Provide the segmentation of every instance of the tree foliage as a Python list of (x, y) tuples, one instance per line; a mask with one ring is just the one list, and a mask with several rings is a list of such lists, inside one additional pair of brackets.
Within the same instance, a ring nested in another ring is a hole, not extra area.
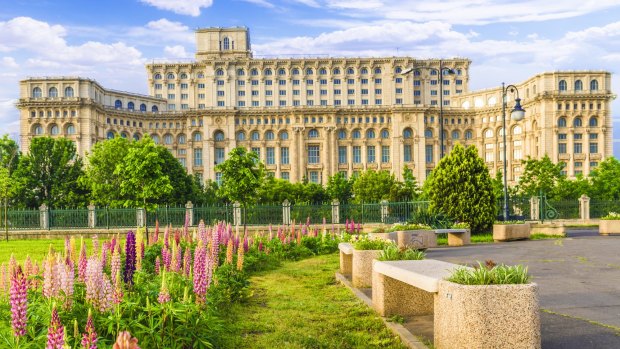
[(85, 176), (80, 180), (91, 189), (91, 200), (95, 205), (117, 207), (123, 205), (127, 197), (121, 195), (121, 187), (122, 177), (116, 173), (116, 167), (123, 162), (129, 150), (130, 145), (130, 141), (121, 137), (115, 137), (115, 138), (101, 142), (96, 143), (88, 157), (88, 165), (85, 171)]
[(337, 199), (341, 203), (347, 203), (351, 197), (352, 193), (352, 181), (347, 179), (343, 174), (339, 172), (333, 176), (329, 177), (325, 192), (332, 199)]
[(496, 217), (496, 199), (488, 169), (478, 154), (477, 149), (473, 146), (466, 148), (457, 143), (448, 156), (442, 159), (427, 180), (428, 192), (431, 209), (445, 214), (459, 221), (468, 223), (473, 232), (483, 232), (489, 229)]
[(237, 147), (232, 150), (229, 154), (228, 159), (216, 166), (216, 170), (222, 173), (222, 183), (220, 189), (220, 195), (225, 198), (230, 202), (238, 202), (245, 207), (256, 202), (258, 198), (257, 194), (264, 178), (264, 167), (259, 161), (258, 156), (253, 152), (247, 152), (245, 148)]
[(357, 203), (368, 202), (380, 202), (381, 200), (388, 199), (396, 181), (393, 174), (388, 171), (382, 170), (381, 171), (367, 170), (359, 175), (354, 181), (352, 190), (354, 196), (353, 201)]
[(552, 198), (557, 197), (557, 186), (564, 176), (562, 175), (563, 163), (554, 164), (546, 154), (541, 160), (529, 158), (523, 161), (525, 168), (518, 185), (518, 190), (519, 194), (530, 197), (540, 195), (541, 192)]
[(602, 200), (620, 200), (620, 161), (613, 157), (610, 157), (599, 163), (598, 167), (593, 170), (590, 175), (591, 181), (590, 196)]

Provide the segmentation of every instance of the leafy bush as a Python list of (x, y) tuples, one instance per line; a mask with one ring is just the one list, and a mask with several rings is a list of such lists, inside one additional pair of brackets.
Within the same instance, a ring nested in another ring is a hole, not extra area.
[(620, 213), (613, 212), (609, 212), (607, 216), (601, 217), (602, 220), (620, 220)]
[(454, 223), (451, 228), (456, 229), (468, 229), (470, 228), (468, 223), (462, 222), (456, 222), (458, 223)]
[(426, 254), (422, 251), (410, 248), (400, 248), (397, 246), (392, 244), (385, 247), (379, 256), (377, 260), (386, 261), (409, 260), (421, 260), (425, 259)]
[(379, 239), (370, 239), (367, 237), (365, 237), (353, 242), (353, 247), (357, 250), (382, 250), (393, 242)]
[(376, 228), (372, 230), (371, 233), (376, 234), (382, 233), (386, 233), (386, 229), (384, 228)]
[(400, 231), (413, 230), (430, 230), (434, 229), (430, 226), (425, 224), (406, 224), (402, 225), (395, 225), (386, 231), (389, 232)]
[(434, 229), (442, 229), (449, 228), (453, 223), (453, 219), (441, 212), (434, 212), (427, 208), (419, 208), (412, 213), (412, 217), (407, 223), (414, 224), (418, 224), (425, 225), (429, 226)]
[(492, 285), (515, 284), (526, 284), (530, 282), (530, 276), (528, 273), (528, 268), (521, 265), (509, 266), (503, 264), (497, 265), (491, 261), (487, 261), (485, 265), (479, 262), (477, 268), (471, 269), (462, 267), (456, 268), (451, 276), (447, 280), (451, 282), (466, 285)]

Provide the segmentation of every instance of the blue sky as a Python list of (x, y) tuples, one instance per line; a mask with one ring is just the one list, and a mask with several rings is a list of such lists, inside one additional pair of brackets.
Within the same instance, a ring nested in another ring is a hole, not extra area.
[[(437, 1), (391, 0), (121, 0), (92, 1), (76, 0), (14, 0), (4, 2), (0, 18), (0, 133), (18, 133), (19, 119), (14, 104), (18, 96), (18, 81), (26, 77), (64, 75), (94, 78), (107, 88), (143, 93), (147, 92), (144, 64), (152, 60), (185, 61), (192, 59), (194, 50), (194, 29), (205, 27), (246, 26), (250, 28), (253, 51), (256, 57), (273, 56), (410, 56), (422, 58), (466, 57), (472, 59), (470, 89), (476, 89), (499, 86), (502, 82), (517, 83), (543, 71), (593, 69), (613, 72), (612, 89), (618, 90), (620, 79), (615, 73), (620, 64), (620, 3), (616, 0), (441, 0)], [(614, 118), (614, 153), (620, 157), (620, 118)], [(620, 99), (613, 102), (612, 114), (620, 116)]]

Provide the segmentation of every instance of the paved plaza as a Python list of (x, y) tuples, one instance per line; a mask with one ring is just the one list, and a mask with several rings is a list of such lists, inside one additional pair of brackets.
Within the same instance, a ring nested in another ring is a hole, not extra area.
[(470, 245), (465, 247), (431, 249), (427, 251), (427, 258), (462, 264), (474, 264), (478, 261), (492, 260), (497, 263), (528, 265), (533, 281), (539, 284), (540, 306), (544, 310), (541, 314), (542, 332), (542, 347), (551, 349), (594, 348), (620, 348), (620, 268), (620, 237), (608, 237), (600, 236), (594, 231), (575, 230), (569, 232), (567, 238), (555, 240), (521, 241), (502, 243)]

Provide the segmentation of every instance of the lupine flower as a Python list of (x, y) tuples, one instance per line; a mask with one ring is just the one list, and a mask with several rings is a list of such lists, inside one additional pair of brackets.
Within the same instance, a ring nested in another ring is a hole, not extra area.
[(27, 309), (27, 281), (20, 266), (16, 266), (11, 273), (10, 297), (12, 328), (15, 336), (20, 337), (26, 335)]
[(60, 287), (64, 295), (64, 303), (65, 309), (70, 309), (72, 305), (72, 301), (74, 290), (74, 285), (75, 273), (73, 268), (69, 266), (62, 262), (57, 263), (59, 273)]
[(9, 267), (8, 271), (11, 275), (17, 266), (17, 263), (14, 255), (12, 253), (9, 260)]
[(0, 295), (3, 295), (7, 293), (7, 289), (9, 285), (7, 274), (6, 267), (4, 263), (3, 262), (0, 266)]
[(167, 249), (169, 247), (170, 231), (170, 226), (168, 225), (165, 230), (164, 235), (164, 245)]
[(233, 263), (233, 259), (234, 249), (233, 240), (231, 239), (230, 238), (227, 245), (226, 256), (226, 263), (231, 264)]
[(120, 270), (119, 270), (114, 277), (114, 281), (113, 302), (115, 304), (120, 304), (122, 300), (124, 293), (123, 295), (122, 280)]
[(118, 248), (115, 248), (113, 254), (112, 253), (111, 264), (111, 271), (110, 275), (114, 277), (121, 272), (121, 259), (120, 252)]
[(113, 236), (110, 242), (110, 251), (113, 256), (114, 252), (117, 248), (117, 240), (116, 236)]
[(207, 277), (206, 270), (206, 251), (202, 241), (200, 239), (194, 253), (193, 278), (193, 289), (196, 296), (196, 302), (201, 305), (205, 300), (206, 290)]
[(362, 231), (362, 227), (361, 223), (358, 223), (357, 228), (357, 233), (361, 233)]
[(85, 244), (83, 240), (83, 238), (81, 241), (81, 245), (78, 263), (78, 280), (82, 281), (82, 283), (85, 279), (87, 263), (87, 257)]
[(158, 295), (158, 301), (161, 305), (165, 303), (170, 302), (171, 299), (170, 294), (166, 285), (166, 276), (165, 272), (162, 272), (162, 281), (160, 291)]
[(136, 244), (135, 242), (136, 250), (136, 270), (139, 270), (138, 271), (142, 269), (142, 258), (144, 251), (143, 252), (144, 246), (143, 244), (144, 240), (144, 235), (142, 229), (138, 229), (137, 233), (136, 234)]
[(70, 254), (69, 256), (73, 262), (77, 262), (77, 255), (75, 237), (72, 236), (69, 240), (70, 248)]
[(65, 253), (65, 257), (67, 257), (71, 258), (72, 254), (71, 249), (71, 245), (70, 238), (67, 234), (65, 237), (64, 245)]
[(151, 244), (156, 244), (158, 242), (159, 236), (159, 222), (160, 221), (156, 220), (155, 227), (155, 231), (153, 236), (152, 239), (153, 240)]
[(258, 249), (258, 250), (262, 252), (264, 248), (262, 239), (260, 242), (259, 240)]
[(133, 282), (133, 275), (136, 268), (136, 246), (135, 235), (132, 231), (128, 231), (126, 239), (125, 262), (125, 270), (124, 279), (125, 283), (131, 285)]
[(164, 246), (161, 253), (162, 254), (162, 258), (163, 266), (165, 270), (169, 270), (171, 264), (171, 260), (172, 258), (171, 253), (168, 249), (168, 248)]
[(169, 269), (166, 269), (169, 271), (178, 272), (177, 265), (177, 260), (179, 252), (178, 249), (179, 244), (178, 246), (176, 243), (173, 243), (172, 247), (172, 251), (170, 259), (170, 265)]
[(92, 314), (90, 308), (89, 310), (87, 320), (85, 328), (85, 332), (82, 336), (81, 344), (83, 349), (97, 349), (97, 345), (98, 337), (93, 324)]
[(87, 271), (85, 279), (86, 289), (86, 300), (102, 313), (112, 307), (113, 296), (113, 290), (109, 278), (103, 273), (103, 269), (99, 259), (94, 256), (87, 261)]
[(158, 256), (156, 256), (155, 265), (155, 274), (160, 274), (160, 270), (161, 266), (160, 257)]
[(30, 278), (33, 274), (33, 267), (32, 262), (29, 255), (28, 255), (24, 263), (24, 276), (26, 277), (27, 281), (28, 287), (30, 287)]
[[(31, 289), (37, 289), (39, 285), (40, 282), (38, 278), (34, 278), (29, 282)], [(38, 276), (40, 271), (38, 263), (34, 263), (33, 268), (32, 275), (34, 276)]]
[(101, 260), (102, 266), (106, 267), (108, 260), (108, 255), (109, 247), (107, 246), (107, 242), (104, 242), (101, 254)]
[(244, 256), (244, 250), (243, 248), (239, 248), (237, 252), (238, 252), (237, 257), (237, 270), (241, 271), (243, 270)]
[(188, 245), (188, 247), (186, 247), (185, 252), (183, 258), (183, 272), (186, 277), (189, 277), (190, 274), (192, 257), (191, 250)]
[(174, 264), (174, 268), (173, 268), (175, 272), (182, 272), (183, 263), (182, 248), (180, 245), (177, 245), (177, 253), (175, 257)]
[(64, 328), (60, 320), (56, 307), (54, 307), (52, 311), (52, 315), (50, 325), (48, 329), (47, 342), (46, 349), (63, 349), (64, 343)]
[(54, 292), (54, 272), (55, 266), (51, 255), (48, 255), (44, 263), (43, 276), (43, 282), (42, 293), (44, 297), (50, 298), (55, 295)]
[(97, 235), (93, 235), (92, 240), (93, 250), (92, 255), (97, 256), (99, 253), (99, 242), (98, 237)]
[(115, 343), (113, 346), (113, 349), (141, 349), (138, 345), (138, 339), (131, 337), (131, 335), (128, 331), (124, 331), (120, 333), (119, 334)]

